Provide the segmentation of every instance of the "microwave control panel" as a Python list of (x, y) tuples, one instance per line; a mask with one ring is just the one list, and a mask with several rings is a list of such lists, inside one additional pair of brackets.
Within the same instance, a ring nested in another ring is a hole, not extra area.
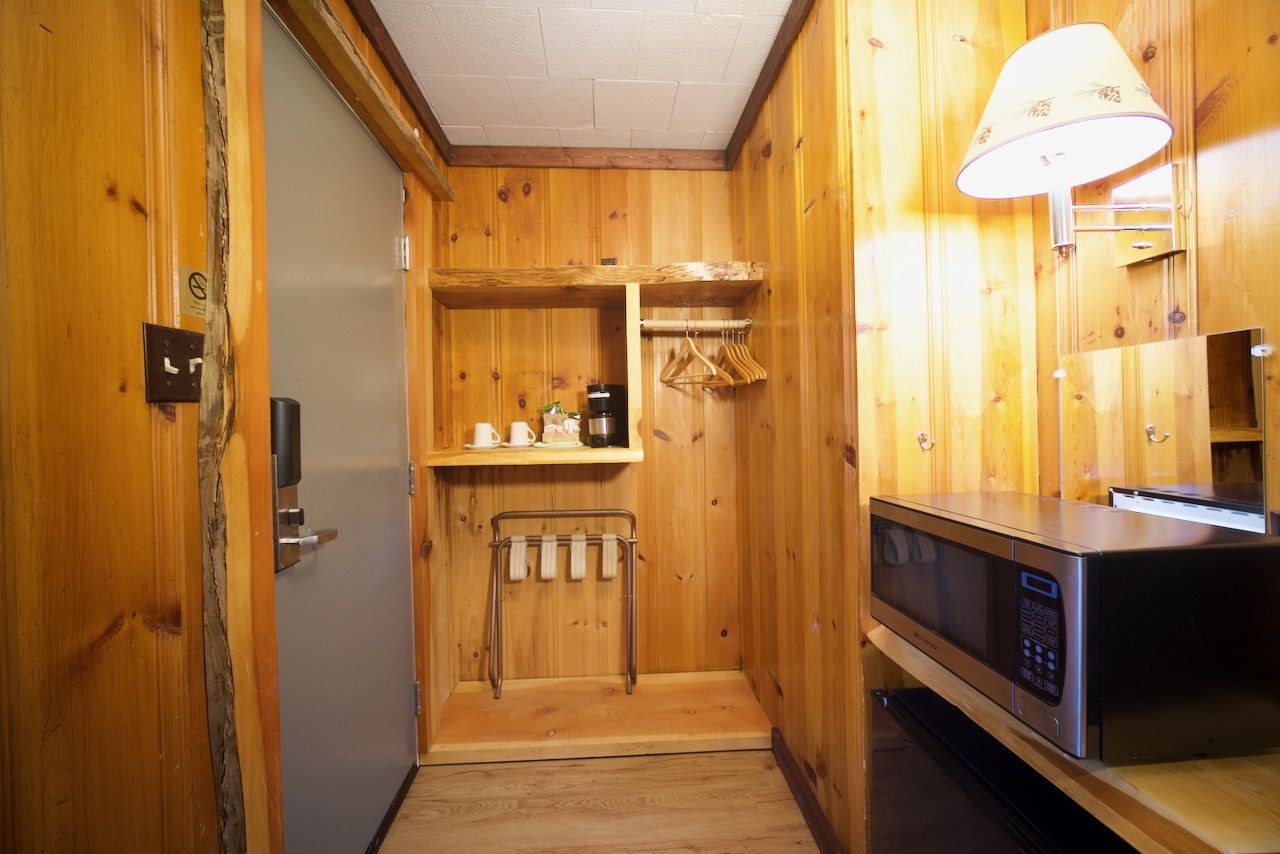
[(1063, 634), (1063, 612), (1060, 587), (1056, 581), (1047, 575), (1023, 570), (1020, 574), (1018, 594), (1020, 622), (1019, 634), (1019, 684), (1049, 704), (1056, 705), (1061, 699), (1064, 639)]

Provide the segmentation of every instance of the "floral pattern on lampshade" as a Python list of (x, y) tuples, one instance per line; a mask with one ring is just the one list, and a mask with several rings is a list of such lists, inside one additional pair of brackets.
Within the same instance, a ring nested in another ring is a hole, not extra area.
[(1121, 88), (1117, 85), (1103, 84), (1092, 82), (1089, 88), (1078, 91), (1076, 95), (1083, 98), (1096, 97), (1101, 100), (1113, 103), (1121, 103)]
[(985, 145), (989, 141), (993, 129), (991, 125), (982, 127), (975, 141), (976, 145)]

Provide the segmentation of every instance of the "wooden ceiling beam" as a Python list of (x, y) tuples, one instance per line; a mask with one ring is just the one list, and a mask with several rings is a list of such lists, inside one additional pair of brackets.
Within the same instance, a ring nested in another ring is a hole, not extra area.
[(376, 11), (371, 0), (347, 0), (348, 7), (403, 93), (412, 106), (427, 134), (446, 163), (451, 164), (453, 147), (380, 17)]
[(384, 147), (399, 167), (420, 177), (435, 199), (452, 200), (453, 190), (408, 122), (400, 112), (391, 95), (377, 78), (325, 0), (269, 0), (271, 6), (305, 50), (323, 71), (330, 81)]

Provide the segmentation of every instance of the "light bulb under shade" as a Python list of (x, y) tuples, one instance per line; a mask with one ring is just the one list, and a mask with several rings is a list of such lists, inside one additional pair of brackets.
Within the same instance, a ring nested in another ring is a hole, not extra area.
[(1147, 115), (1110, 115), (1044, 129), (1009, 141), (979, 156), (964, 166), (957, 178), (957, 188), (968, 196), (990, 199), (1005, 199), (1043, 194), (1057, 188), (1068, 188), (1107, 177), (1145, 159), (1165, 146), (1172, 136), (1172, 127), (1167, 120)]
[(1068, 187), (1105, 177), (1143, 160), (1163, 147), (1172, 135), (1172, 126), (1135, 67), (1108, 28), (1099, 23), (1082, 23), (1051, 30), (1022, 45), (1005, 61), (957, 178), (958, 190), (978, 198), (1012, 198), (1046, 193), (1051, 188)]

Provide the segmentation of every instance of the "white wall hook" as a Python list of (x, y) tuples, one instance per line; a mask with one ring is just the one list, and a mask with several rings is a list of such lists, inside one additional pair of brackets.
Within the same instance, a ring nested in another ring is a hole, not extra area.
[(931, 450), (936, 446), (937, 442), (935, 439), (931, 439), (928, 432), (922, 430), (917, 435), (917, 439), (921, 449), (927, 451)]
[(1156, 437), (1157, 431), (1154, 424), (1147, 424), (1145, 429), (1148, 442), (1152, 444), (1158, 444), (1167, 441), (1170, 437), (1170, 433), (1166, 431), (1160, 439)]

